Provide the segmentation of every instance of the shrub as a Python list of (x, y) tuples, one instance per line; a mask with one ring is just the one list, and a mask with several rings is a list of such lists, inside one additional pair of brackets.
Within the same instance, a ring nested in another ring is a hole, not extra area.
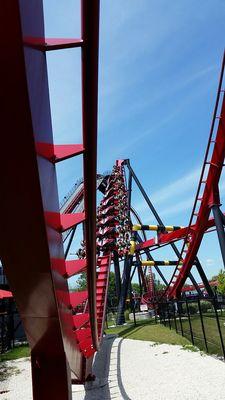
[(189, 307), (189, 311), (191, 315), (196, 314), (198, 310), (198, 306), (199, 305), (195, 304), (192, 303), (188, 305)]
[(201, 310), (203, 313), (210, 312), (211, 312), (211, 306), (210, 302), (204, 301), (203, 301), (199, 304), (201, 304)]
[(129, 316), (130, 310), (128, 309), (126, 310), (125, 311), (125, 321), (129, 321)]

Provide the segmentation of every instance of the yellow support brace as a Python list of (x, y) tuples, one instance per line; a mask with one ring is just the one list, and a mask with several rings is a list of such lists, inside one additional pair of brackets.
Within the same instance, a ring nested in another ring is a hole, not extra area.
[(155, 262), (153, 261), (142, 261), (141, 264), (143, 266), (154, 266), (155, 264)]
[(130, 249), (129, 253), (130, 255), (134, 255), (134, 254), (136, 250), (136, 242), (133, 240), (131, 240), (130, 243)]
[(158, 231), (159, 228), (158, 225), (150, 225), (148, 226), (150, 231)]
[[(156, 264), (156, 262), (155, 261), (145, 260), (146, 261), (141, 261), (141, 265), (144, 266), (155, 266)], [(165, 265), (166, 266), (170, 266), (170, 261), (168, 260), (164, 260), (163, 263), (165, 263), (161, 266)], [(181, 261), (180, 260), (179, 265), (181, 265), (184, 263)]]
[(135, 224), (137, 225), (133, 225), (132, 230), (135, 231), (141, 230), (141, 225), (139, 224)]
[(135, 224), (134, 226), (133, 224), (132, 230), (135, 231), (144, 230), (157, 231), (162, 229), (168, 232), (171, 232), (175, 230), (185, 228), (182, 226), (178, 226), (180, 227), (174, 226), (169, 226), (149, 225), (145, 225)]

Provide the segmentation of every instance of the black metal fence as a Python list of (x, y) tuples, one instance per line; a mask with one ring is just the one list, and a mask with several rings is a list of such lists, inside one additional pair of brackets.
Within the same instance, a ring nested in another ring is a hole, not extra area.
[(177, 301), (169, 301), (164, 303), (160, 303), (158, 313), (160, 322), (171, 329), (175, 329), (177, 333), (178, 333), (190, 340), (192, 344), (205, 351), (210, 354), (214, 354), (225, 359), (225, 301), (219, 301), (215, 298), (199, 299), (201, 298), (187, 298)]
[(0, 353), (2, 354), (11, 349), (15, 347), (18, 343), (27, 341), (25, 334), (20, 317), (16, 308), (15, 303), (13, 299), (2, 299), (0, 302)]

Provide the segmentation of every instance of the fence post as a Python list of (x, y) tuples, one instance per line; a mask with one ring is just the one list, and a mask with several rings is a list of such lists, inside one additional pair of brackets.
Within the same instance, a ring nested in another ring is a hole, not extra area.
[(220, 324), (220, 323), (217, 310), (216, 306), (216, 302), (214, 297), (213, 299), (213, 304), (215, 312), (217, 324), (220, 338), (222, 351), (224, 360), (225, 360), (225, 350), (223, 340)]
[(4, 352), (4, 316), (2, 313), (1, 318), (1, 354), (5, 353)]
[(162, 324), (162, 302), (160, 305), (159, 312), (159, 316), (160, 324)]
[(136, 326), (137, 325), (136, 320), (136, 314), (135, 313), (136, 309), (136, 305), (134, 300), (133, 305), (133, 311), (134, 325)]
[(197, 300), (198, 304), (199, 312), (201, 323), (202, 329), (204, 340), (206, 351), (208, 354), (208, 348), (206, 336), (205, 331), (203, 319), (201, 308), (201, 306), (199, 298)]
[(105, 317), (105, 321), (106, 329), (108, 329), (108, 309), (107, 309)]
[(163, 314), (164, 326), (166, 326), (165, 312), (165, 304), (163, 304)]
[(154, 306), (155, 320), (155, 324), (157, 324), (157, 309), (155, 305)]
[(173, 302), (172, 305), (173, 309), (174, 323), (176, 331), (176, 334), (178, 332), (177, 327), (176, 317), (175, 312), (175, 307)]
[(183, 328), (182, 321), (180, 313), (180, 304), (183, 304), (179, 302), (179, 304), (177, 301), (178, 307), (179, 321), (180, 321), (181, 331), (182, 336), (184, 336)]
[(14, 307), (13, 300), (11, 299), (9, 299), (8, 310), (8, 321), (9, 337), (10, 349), (13, 348), (14, 348)]
[(170, 312), (170, 306), (169, 308), (170, 304), (168, 301), (167, 306), (167, 311), (169, 326), (169, 327), (171, 331), (171, 327)]
[(191, 341), (194, 346), (194, 339), (192, 327), (191, 322), (189, 307), (187, 297), (186, 299), (186, 294), (185, 297), (186, 307), (188, 318), (189, 324), (191, 337)]

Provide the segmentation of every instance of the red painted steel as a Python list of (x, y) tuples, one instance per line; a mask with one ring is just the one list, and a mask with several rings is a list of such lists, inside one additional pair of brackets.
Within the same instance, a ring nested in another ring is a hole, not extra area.
[[(82, 38), (78, 40), (49, 40), (44, 38), (43, 8), (42, 1), (9, 0), (1, 6), (3, 26), (2, 38), (6, 32), (11, 44), (9, 49), (1, 39), (1, 45), (4, 50), (4, 61), (0, 65), (1, 87), (4, 103), (1, 109), (1, 120), (4, 133), (2, 144), (5, 148), (10, 148), (12, 141), (14, 145), (11, 151), (12, 160), (5, 154), (0, 160), (8, 177), (0, 176), (0, 183), (5, 196), (0, 201), (2, 211), (7, 218), (3, 218), (0, 230), (0, 238), (5, 237), (0, 246), (0, 255), (20, 312), (31, 349), (34, 400), (41, 400), (49, 398), (71, 399), (71, 370), (78, 380), (84, 379), (83, 356), (90, 357), (98, 346), (95, 295), (96, 258), (95, 253), (95, 218), (96, 176), (97, 99), (99, 1), (95, 0), (91, 3), (86, 0), (82, 1)], [(83, 134), (84, 144), (79, 147), (58, 146), (53, 144), (47, 72), (46, 51), (82, 46), (83, 94)], [(89, 313), (73, 316), (70, 307), (70, 297), (65, 276), (67, 272), (63, 253), (62, 232), (84, 221), (87, 247), (87, 268), (89, 295)], [(81, 153), (84, 147), (84, 188), (86, 219), (84, 214), (60, 214), (58, 201), (55, 168), (52, 161), (56, 162)], [(87, 343), (77, 341), (74, 329), (81, 329), (91, 323), (94, 346), (88, 339)], [(7, 210), (12, 209), (12, 201), (16, 199), (20, 211), (14, 215)], [(11, 235), (11, 230), (15, 223), (19, 231), (19, 235)], [(40, 157), (36, 152), (36, 148), (40, 154), (40, 143), (47, 143)], [(42, 158), (47, 149), (51, 154), (51, 160)]]
[(82, 144), (64, 145), (57, 145), (46, 143), (36, 143), (36, 148), (37, 154), (55, 163), (59, 162), (72, 157), (76, 155), (82, 154), (84, 152), (84, 148)]
[(77, 39), (71, 38), (73, 39), (63, 38), (57, 38), (33, 37), (24, 37), (24, 41), (23, 42), (25, 46), (44, 52), (48, 51), (65, 49), (78, 47), (82, 47), (83, 45), (83, 40), (81, 39)]
[[(110, 253), (98, 258), (98, 264), (99, 268), (98, 272), (97, 285), (96, 284), (97, 289), (96, 293), (97, 299), (97, 314), (98, 334), (99, 340), (101, 340), (103, 334), (104, 328), (104, 324), (106, 311), (107, 299), (108, 286), (109, 280), (109, 276), (111, 261), (111, 255)], [(103, 286), (103, 290), (101, 289)]]
[(73, 292), (70, 292), (69, 298), (70, 296), (70, 303), (71, 307), (75, 308), (78, 305), (82, 303), (87, 300), (88, 294), (87, 290), (83, 291)]
[[(120, 222), (120, 211), (128, 215), (122, 204), (124, 199), (127, 205), (127, 197), (124, 168), (124, 160), (117, 160), (115, 170), (109, 178), (104, 199), (98, 216), (97, 245), (99, 255), (96, 263), (96, 192), (98, 76), (99, 0), (82, 0), (82, 39), (45, 39), (44, 33), (43, 1), (8, 0), (1, 5), (3, 26), (0, 45), (4, 51), (4, 59), (0, 65), (1, 90), (4, 101), (1, 108), (2, 136), (2, 147), (10, 150), (10, 159), (7, 151), (3, 151), (0, 160), (1, 166), (0, 184), (3, 194), (0, 199), (0, 205), (2, 216), (0, 228), (0, 255), (8, 279), (18, 306), (31, 349), (34, 400), (56, 399), (71, 400), (71, 371), (79, 382), (86, 380), (89, 369), (85, 370), (85, 360), (92, 357), (98, 348), (103, 334), (112, 251), (118, 250), (117, 238), (122, 231), (116, 233), (116, 227), (126, 225), (129, 238), (130, 222)], [(210, 207), (219, 203), (218, 185), (225, 156), (225, 100), (223, 96), (216, 138), (212, 138), (216, 116), (215, 112), (201, 178), (189, 226), (170, 233), (160, 233), (156, 239), (148, 240), (136, 246), (138, 252), (183, 239), (187, 249), (182, 252), (183, 266), (177, 266), (165, 296), (178, 297), (195, 259), (204, 233), (215, 224), (214, 219), (209, 219)], [(53, 144), (46, 58), (46, 51), (65, 49), (81, 46), (82, 58), (82, 100), (83, 144), (67, 145), (57, 145)], [(82, 187), (60, 214), (57, 190), (55, 163), (80, 154), (83, 154), (84, 183)], [(81, 223), (84, 225), (86, 259), (65, 261), (62, 233)], [(87, 290), (79, 292), (69, 292), (67, 279), (84, 271), (87, 273)], [(150, 268), (149, 291), (154, 298), (154, 278)], [(72, 212), (84, 197), (84, 212)], [(224, 60), (215, 111), (219, 103), (224, 65)], [(19, 235), (11, 235), (12, 225), (17, 227)], [(16, 197), (18, 213), (10, 212), (15, 208)], [(6, 36), (11, 46), (6, 46), (4, 40)], [(213, 149), (210, 161), (208, 155), (212, 145)], [(121, 251), (120, 257), (128, 253), (126, 249)], [(205, 190), (200, 196), (202, 184)], [(209, 169), (205, 177), (206, 165)], [(196, 204), (201, 205), (197, 211)], [(193, 224), (193, 216), (197, 217)]]
[[(71, 399), (70, 369), (78, 378), (82, 378), (82, 356), (74, 339), (72, 315), (68, 308), (69, 296), (67, 283), (64, 278), (51, 269), (51, 258), (63, 258), (63, 248), (61, 236), (53, 229), (45, 225), (44, 211), (59, 212), (55, 170), (51, 163), (36, 156), (35, 141), (41, 142), (45, 139), (48, 143), (52, 142), (46, 61), (45, 54), (23, 47), (23, 34), (32, 32), (40, 35), (44, 34), (42, 2), (9, 0), (1, 4), (2, 35), (7, 35), (10, 45), (5, 47), (5, 42), (2, 38), (0, 44), (5, 57), (0, 66), (1, 91), (4, 101), (1, 105), (2, 142), (2, 147), (10, 150), (10, 157), (4, 151), (1, 157), (1, 170), (6, 171), (0, 177), (0, 184), (2, 192), (0, 203), (2, 215), (0, 231), (0, 256), (11, 288), (17, 303), (31, 349), (33, 385), (33, 395), (35, 400), (54, 398), (65, 400)], [(58, 291), (68, 293), (64, 303), (58, 304)], [(16, 198), (17, 212), (12, 214)], [(12, 234), (12, 227), (16, 227), (17, 235)]]
[(12, 292), (4, 290), (0, 290), (0, 299), (6, 298), (10, 298), (13, 297)]
[[(157, 235), (157, 237), (152, 238), (141, 243), (136, 246), (137, 250), (143, 250), (145, 249), (155, 247), (152, 250), (156, 249), (162, 245), (164, 245), (172, 243), (185, 238), (187, 234), (189, 227), (185, 227), (168, 233), (161, 233)], [(207, 222), (207, 224), (205, 228), (205, 232), (206, 232), (211, 228), (215, 226), (215, 222), (214, 218), (210, 218)], [(194, 230), (196, 229), (195, 225), (191, 225), (190, 229)]]
[(85, 271), (87, 270), (87, 263), (86, 259), (79, 259), (77, 260), (70, 260), (66, 261), (66, 266), (65, 264), (66, 269), (66, 273), (67, 277), (70, 277)]
[(89, 313), (80, 313), (82, 314), (78, 314), (73, 316), (73, 320), (74, 328), (79, 329), (87, 325), (88, 323), (89, 325)]
[[(220, 205), (219, 191), (218, 186), (224, 162), (225, 154), (225, 96), (221, 86), (222, 86), (225, 63), (225, 54), (224, 54), (219, 85), (210, 134), (202, 171), (196, 197), (189, 225), (189, 228), (184, 243), (180, 259), (183, 258), (183, 267), (177, 267), (171, 279), (169, 288), (166, 293), (171, 297), (179, 297), (182, 288), (195, 259), (205, 231), (207, 226), (210, 212), (213, 205)], [(213, 137), (215, 125), (215, 121), (218, 116), (217, 112), (221, 112), (219, 116), (219, 121), (215, 137)], [(190, 229), (195, 215), (196, 217), (195, 229)], [(204, 186), (203, 195), (199, 195), (203, 184)], [(212, 154), (210, 160), (208, 158), (212, 147)], [(206, 178), (206, 165), (209, 165)], [(221, 107), (219, 111), (219, 106), (220, 100), (221, 98)], [(185, 247), (188, 243), (188, 247), (185, 251)], [(200, 203), (197, 213), (198, 202)]]
[[(182, 288), (182, 292), (192, 291), (196, 291), (196, 288), (192, 285), (187, 285), (186, 287), (186, 285)], [(218, 286), (218, 281), (209, 281), (210, 286)], [(205, 288), (205, 287), (204, 283), (200, 282), (202, 283), (198, 283), (198, 287), (201, 288)]]
[(79, 204), (83, 199), (84, 195), (84, 191), (83, 184), (78, 193), (74, 195), (76, 196), (72, 196), (72, 198), (67, 207), (63, 207), (63, 213), (69, 213), (73, 212), (73, 211)]
[(85, 221), (85, 213), (62, 214), (55, 212), (51, 212), (47, 211), (46, 213), (45, 211), (45, 220), (47, 225), (52, 228), (58, 231), (59, 232), (63, 232)]
[(83, 116), (82, 120), (83, 126), (83, 142), (85, 150), (84, 157), (84, 207), (86, 215), (85, 226), (86, 256), (88, 268), (87, 272), (88, 294), (91, 330), (94, 348), (98, 350), (98, 336), (97, 323), (96, 300), (96, 179), (97, 157), (97, 120), (98, 98), (98, 52), (99, 30), (99, 0), (94, 0), (91, 2), (88, 0), (83, 0), (82, 5), (82, 37), (84, 44), (82, 47), (82, 102)]

